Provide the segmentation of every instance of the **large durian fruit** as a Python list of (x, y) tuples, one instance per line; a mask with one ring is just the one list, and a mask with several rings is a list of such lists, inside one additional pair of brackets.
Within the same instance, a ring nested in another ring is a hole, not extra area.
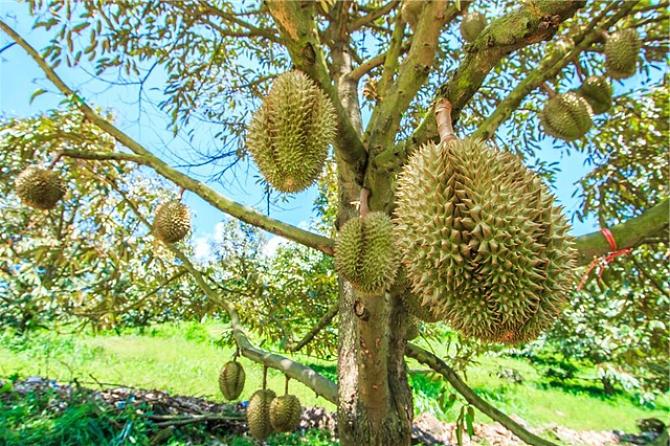
[(397, 240), (403, 254), (402, 260), (415, 293), (422, 297), (422, 305), (428, 305), (453, 327), (467, 336), (490, 342), (517, 343), (533, 339), (552, 324), (566, 302), (566, 294), (571, 284), (575, 252), (568, 231), (567, 221), (540, 179), (511, 154), (490, 149), (478, 140), (466, 139), (441, 144), (427, 143), (410, 158), (398, 179), (396, 216)]
[(241, 364), (236, 361), (228, 361), (222, 368), (220, 372), (218, 381), (220, 390), (226, 399), (230, 401), (238, 399), (244, 389), (246, 374)]
[(439, 312), (433, 311), (432, 305), (428, 304), (424, 304), (423, 299), (412, 291), (412, 285), (407, 276), (407, 273), (404, 267), (400, 267), (398, 272), (395, 286), (402, 299), (403, 306), (408, 313), (413, 317), (424, 322), (427, 322), (431, 323), (440, 321), (442, 319)]
[(631, 77), (635, 74), (637, 67), (638, 54), (640, 53), (641, 43), (639, 37), (635, 29), (629, 28), (614, 33), (608, 36), (606, 40), (604, 49), (605, 57), (605, 65), (608, 75), (615, 79), (622, 79)]
[(45, 210), (53, 209), (57, 203), (65, 194), (65, 187), (61, 179), (57, 173), (51, 170), (41, 168), (34, 166), (30, 166), (21, 172), (17, 177), (15, 181), (15, 190), (17, 195), (23, 203), (34, 208)]
[(394, 241), (393, 225), (391, 220), (384, 212), (372, 212), (364, 216), (350, 219), (340, 230), (335, 245), (335, 262), (338, 272), (360, 292), (371, 295), (380, 294), (384, 292), (393, 284), (399, 261)]
[(485, 15), (479, 12), (469, 12), (464, 15), (460, 28), (461, 35), (466, 42), (473, 42), (479, 35), (486, 26), (487, 22)]
[(159, 205), (156, 211), (153, 226), (153, 233), (158, 239), (168, 244), (175, 243), (183, 239), (189, 232), (191, 228), (190, 215), (189, 208), (178, 200), (170, 200)]
[(278, 432), (291, 432), (298, 428), (300, 422), (302, 410), (300, 401), (296, 396), (288, 394), (277, 398), (275, 398), (270, 405), (270, 421), (274, 430)]
[(246, 139), (247, 146), (265, 179), (276, 189), (283, 192), (298, 192), (310, 186), (317, 178), (321, 172), (328, 154), (328, 148), (334, 138), (336, 131), (336, 119), (335, 110), (329, 98), (303, 72), (291, 71), (280, 75), (274, 82), (270, 92), (252, 119)]
[(592, 112), (589, 103), (581, 96), (574, 92), (567, 92), (567, 93), (556, 95), (548, 100), (540, 114), (540, 118), (544, 131), (548, 134), (567, 141), (572, 141), (580, 138), (589, 130), (592, 125)]
[(256, 439), (261, 441), (268, 437), (273, 431), (270, 419), (270, 406), (276, 395), (274, 391), (267, 389), (259, 389), (251, 397), (247, 409), (247, 421), (250, 434)]
[(612, 87), (606, 78), (599, 76), (589, 76), (583, 83), (577, 93), (584, 98), (589, 104), (594, 114), (601, 114), (606, 112), (611, 108), (612, 102)]

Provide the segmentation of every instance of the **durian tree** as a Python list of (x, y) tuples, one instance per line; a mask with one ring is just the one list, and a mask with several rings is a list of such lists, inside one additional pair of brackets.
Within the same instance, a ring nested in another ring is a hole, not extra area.
[[(344, 445), (409, 445), (413, 410), (405, 357), (409, 356), (441, 373), (467, 400), (532, 444), (548, 444), (476, 397), (444, 360), (407, 341), (415, 309), (483, 342), (514, 344), (531, 340), (550, 327), (567, 302), (569, 291), (578, 284), (573, 270), (615, 250), (641, 247), (662, 254), (668, 240), (668, 187), (648, 199), (613, 208), (599, 223), (612, 231), (610, 240), (599, 231), (572, 239), (567, 219), (545, 183), (558, 173), (539, 161), (540, 142), (549, 134), (557, 150), (598, 150), (602, 156), (633, 153), (660, 134), (667, 143), (667, 123), (656, 119), (649, 133), (633, 139), (599, 130), (613, 114), (628, 112), (606, 87), (636, 74), (648, 83), (665, 84), (667, 37), (667, 4), (642, 1), (601, 2), (532, 0), (520, 1), (268, 1), (260, 3), (156, 1), (131, 2), (29, 1), (37, 26), (54, 36), (40, 52), (2, 20), (0, 28), (31, 56), (62, 95), (77, 106), (88, 122), (115, 139), (114, 151), (95, 159), (138, 163), (239, 220), (336, 258), (338, 276), (338, 385), (305, 366), (255, 347), (246, 336), (234, 302), (222, 298), (214, 281), (196, 267), (174, 241), (181, 238), (187, 215), (179, 211), (176, 229), (162, 239), (207, 298), (228, 313), (240, 354), (267, 367), (277, 368), (337, 404), (340, 443)], [(278, 193), (298, 192), (316, 181), (329, 155), (337, 166), (337, 208), (332, 237), (289, 225), (235, 202), (175, 167), (120, 129), (60, 77), (62, 61), (71, 68), (92, 64), (97, 75), (115, 74), (142, 86), (155, 67), (163, 69), (167, 78), (160, 107), (169, 114), (174, 133), (185, 132), (196, 118), (221, 125), (224, 149), (207, 159), (225, 175), (227, 163), (250, 154), (267, 183)], [(270, 413), (271, 399), (264, 389), (251, 403)], [(625, 89), (626, 96), (649, 97), (649, 88)], [(632, 156), (629, 168), (644, 168), (646, 161)], [(623, 169), (605, 175), (627, 175)], [(146, 227), (153, 224), (138, 212)], [(645, 188), (634, 184), (630, 194)], [(267, 429), (264, 415), (260, 434)], [(86, 153), (69, 156), (86, 159)]]

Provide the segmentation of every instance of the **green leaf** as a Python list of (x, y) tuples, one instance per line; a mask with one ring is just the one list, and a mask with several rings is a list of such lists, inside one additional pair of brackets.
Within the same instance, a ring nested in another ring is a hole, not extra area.
[(47, 90), (40, 88), (41, 89), (37, 89), (30, 97), (29, 103), (32, 104), (34, 100), (35, 99), (39, 96), (47, 92)]
[(469, 437), (471, 438), (473, 437), (475, 433), (473, 424), (475, 415), (474, 409), (472, 406), (468, 406), (467, 409), (465, 417), (466, 424)]

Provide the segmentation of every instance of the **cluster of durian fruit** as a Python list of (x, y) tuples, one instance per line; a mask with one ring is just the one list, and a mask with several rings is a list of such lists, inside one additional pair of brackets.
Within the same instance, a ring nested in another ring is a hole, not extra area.
[[(64, 182), (58, 173), (49, 168), (45, 169), (35, 166), (29, 166), (20, 173), (15, 180), (14, 186), (16, 194), (23, 203), (31, 207), (42, 210), (52, 210), (67, 192)], [(160, 204), (156, 210), (152, 230), (155, 237), (167, 244), (175, 243), (183, 239), (191, 231), (191, 221), (189, 208), (178, 200), (171, 200)]]
[[(612, 107), (612, 87), (605, 76), (588, 76), (577, 90), (555, 95), (549, 98), (540, 114), (540, 121), (546, 134), (568, 141), (573, 141), (579, 139), (592, 127), (592, 115), (606, 113)], [(607, 36), (604, 48), (606, 74), (613, 79), (623, 79), (631, 77), (636, 73), (639, 52), (641, 47), (640, 39), (635, 29), (624, 29)]]
[[(301, 403), (297, 397), (288, 393), (288, 378), (284, 396), (277, 397), (274, 391), (265, 387), (253, 393), (246, 410), (249, 433), (256, 439), (260, 441), (265, 440), (272, 432), (291, 432), (298, 428), (302, 411)], [(226, 400), (233, 401), (237, 400), (243, 392), (246, 377), (245, 372), (241, 364), (235, 360), (225, 363), (220, 372), (218, 381), (221, 392)]]

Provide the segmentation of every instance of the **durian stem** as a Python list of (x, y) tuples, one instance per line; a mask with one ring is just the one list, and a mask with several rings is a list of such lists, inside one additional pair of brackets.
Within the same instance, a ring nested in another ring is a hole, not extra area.
[(285, 395), (288, 395), (289, 382), (290, 378), (286, 375), (285, 376)]
[(450, 100), (443, 98), (438, 100), (435, 106), (435, 115), (437, 124), (438, 132), (441, 142), (447, 142), (457, 140), (453, 127), (453, 123), (451, 114), (452, 112), (452, 106)]
[(556, 96), (557, 94), (555, 90), (546, 82), (543, 82), (540, 86), (541, 89), (546, 92), (550, 99)]
[(184, 187), (180, 187), (179, 192), (179, 200), (180, 202), (183, 198), (184, 192), (185, 194), (185, 189)]
[(50, 164), (49, 164), (47, 169), (49, 170), (53, 170), (53, 169), (58, 162), (61, 158), (63, 156), (63, 152), (61, 151), (57, 151), (53, 159)]
[(266, 390), (267, 386), (267, 377), (268, 369), (267, 365), (264, 365), (263, 370), (263, 379), (262, 386), (263, 390)]
[(578, 78), (583, 83), (586, 77), (586, 73), (584, 68), (582, 66), (579, 59), (579, 55), (575, 56), (574, 64)]
[(366, 217), (369, 212), (369, 202), (370, 190), (364, 187), (360, 191), (359, 208), (359, 213), (360, 217)]

